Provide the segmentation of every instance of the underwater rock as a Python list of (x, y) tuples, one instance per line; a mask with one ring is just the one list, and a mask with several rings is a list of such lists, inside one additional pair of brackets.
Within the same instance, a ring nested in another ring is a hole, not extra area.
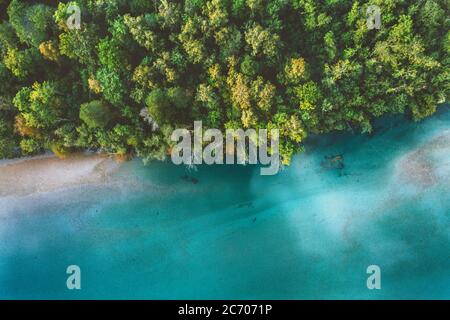
[(248, 202), (239, 204), (238, 205), (237, 207), (240, 208), (247, 208), (245, 207), (249, 208), (254, 206), (253, 205), (252, 202)]
[(338, 154), (340, 155), (327, 156), (324, 158), (326, 159), (321, 162), (321, 166), (325, 169), (330, 170), (338, 169), (339, 170), (344, 169), (345, 165), (344, 164), (344, 159), (343, 155)]
[(190, 182), (194, 184), (198, 184), (199, 182), (199, 180), (197, 178), (191, 177), (185, 174), (185, 176), (184, 174), (181, 178), (182, 180)]

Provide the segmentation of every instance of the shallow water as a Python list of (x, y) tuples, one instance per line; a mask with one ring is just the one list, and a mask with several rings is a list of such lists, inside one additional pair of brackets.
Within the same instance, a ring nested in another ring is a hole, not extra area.
[[(33, 195), (0, 198), (0, 298), (62, 298), (237, 299), (392, 299), (450, 299), (450, 111), (448, 105), (432, 118), (420, 123), (406, 123), (398, 119), (384, 120), (377, 125), (376, 134), (371, 137), (345, 134), (309, 138), (305, 153), (295, 157), (291, 166), (275, 176), (260, 176), (258, 168), (247, 166), (201, 166), (194, 172), (166, 163), (155, 163), (145, 167), (137, 160), (125, 164), (111, 178), (107, 185), (92, 185)], [(82, 290), (68, 290), (66, 268), (71, 264), (80, 265)], [(366, 267), (377, 264), (381, 269), (381, 290), (368, 290)], [(194, 182), (185, 175), (199, 180)]]

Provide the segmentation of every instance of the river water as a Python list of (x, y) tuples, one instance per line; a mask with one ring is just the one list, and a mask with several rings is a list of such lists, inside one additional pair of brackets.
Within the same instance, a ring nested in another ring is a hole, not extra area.
[[(308, 139), (304, 153), (296, 156), (291, 166), (274, 176), (260, 176), (258, 168), (251, 166), (201, 166), (195, 171), (167, 163), (155, 163), (145, 166), (138, 159), (124, 164), (102, 184), (90, 184), (44, 192), (0, 198), (0, 298), (55, 299), (131, 298), (165, 299), (450, 299), (450, 109), (447, 105), (431, 118), (419, 123), (406, 122), (395, 117), (377, 122), (375, 135), (332, 134)], [(81, 290), (67, 290), (66, 267), (77, 264), (81, 270)], [(368, 290), (366, 268), (375, 264), (381, 269), (381, 290)]]

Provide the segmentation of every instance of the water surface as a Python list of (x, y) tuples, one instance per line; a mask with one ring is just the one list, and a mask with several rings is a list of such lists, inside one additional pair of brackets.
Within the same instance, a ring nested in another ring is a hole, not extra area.
[[(125, 164), (104, 184), (93, 184), (27, 195), (0, 197), (0, 299), (27, 298), (85, 299), (98, 298), (195, 299), (416, 299), (450, 299), (450, 111), (444, 106), (434, 117), (418, 124), (393, 119), (380, 122), (373, 136), (353, 136), (349, 133), (309, 138), (305, 153), (295, 157), (291, 166), (275, 176), (259, 176), (259, 169), (251, 166), (200, 166), (196, 172), (166, 163), (154, 163), (145, 167), (138, 159)], [(82, 272), (82, 290), (66, 289), (66, 267), (73, 264), (79, 265)], [(370, 265), (379, 265), (382, 273), (382, 290), (368, 290), (366, 268)]]

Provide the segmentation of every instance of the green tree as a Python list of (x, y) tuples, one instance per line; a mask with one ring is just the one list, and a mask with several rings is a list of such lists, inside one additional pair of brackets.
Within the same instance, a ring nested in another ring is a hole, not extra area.
[[(304, 137), (309, 133), (322, 133), (338, 130), (371, 133), (373, 119), (388, 114), (405, 114), (416, 121), (431, 116), (448, 98), (450, 87), (450, 25), (447, 2), (443, 0), (405, 1), (385, 0), (370, 1), (258, 0), (200, 0), (154, 1), (134, 0), (100, 1), (0, 0), (0, 156), (7, 157), (50, 149), (60, 156), (77, 149), (94, 148), (124, 156), (137, 155), (146, 160), (166, 158), (171, 145), (171, 130), (181, 127), (190, 128), (194, 120), (203, 120), (205, 128), (280, 128), (280, 150), (284, 163), (288, 164), (292, 155), (301, 150)], [(366, 9), (374, 3), (381, 8), (382, 29), (368, 30), (366, 22)], [(70, 14), (66, 8), (75, 4), (81, 8), (81, 29), (70, 29), (66, 22)]]
[(90, 102), (82, 104), (80, 107), (80, 112), (79, 117), (88, 127), (93, 128), (99, 128), (103, 129), (107, 127), (111, 123), (114, 118), (114, 113), (112, 109), (109, 105), (102, 101), (98, 100), (95, 100)]
[(54, 8), (43, 4), (34, 4), (30, 5), (26, 2), (18, 0), (12, 0), (8, 7), (8, 11), (9, 21), (14, 28), (18, 37), (22, 42), (37, 47), (51, 36), (55, 27), (53, 19)]

